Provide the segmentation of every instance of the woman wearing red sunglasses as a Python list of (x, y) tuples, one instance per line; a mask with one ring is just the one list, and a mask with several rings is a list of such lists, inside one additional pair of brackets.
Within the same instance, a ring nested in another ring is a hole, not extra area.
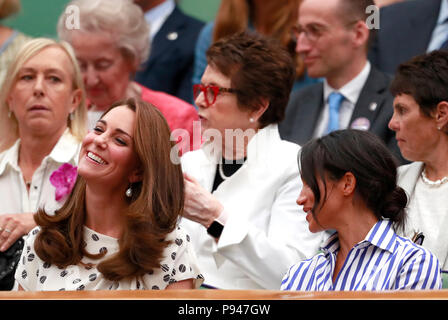
[(214, 43), (207, 53), (208, 65), (199, 84), (194, 86), (194, 95), (201, 123), (202, 137), (205, 141), (200, 150), (187, 153), (181, 159), (184, 172), (186, 195), (183, 224), (189, 232), (198, 256), (200, 266), (206, 280), (205, 286), (223, 289), (279, 289), (283, 272), (286, 271), (291, 261), (304, 259), (316, 254), (322, 235), (309, 233), (304, 215), (300, 213), (295, 201), (301, 189), (298, 167), (296, 161), (299, 145), (280, 140), (277, 123), (283, 119), (288, 99), (294, 79), (294, 67), (290, 56), (278, 43), (259, 35), (243, 33), (224, 38)]

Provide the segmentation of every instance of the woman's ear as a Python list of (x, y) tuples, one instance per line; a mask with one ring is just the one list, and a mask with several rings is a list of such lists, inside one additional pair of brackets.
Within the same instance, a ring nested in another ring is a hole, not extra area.
[(78, 89), (74, 90), (72, 94), (72, 97), (70, 103), (70, 113), (73, 113), (78, 107), (81, 102), (82, 96), (82, 91), (79, 87)]
[(143, 180), (143, 169), (142, 171), (139, 167), (132, 172), (131, 173), (129, 177), (129, 181), (130, 183), (134, 183), (139, 182)]
[(356, 186), (356, 179), (354, 175), (350, 172), (346, 172), (342, 178), (340, 180), (340, 187), (342, 192), (344, 196), (348, 196), (354, 194), (354, 193)]
[(269, 107), (270, 101), (266, 99), (262, 99), (258, 109), (251, 112), (250, 113), (250, 118), (256, 120), (253, 122), (257, 122), (267, 109)]
[(446, 101), (440, 101), (437, 106), (435, 118), (437, 127), (440, 130), (446, 131), (448, 126), (448, 102)]

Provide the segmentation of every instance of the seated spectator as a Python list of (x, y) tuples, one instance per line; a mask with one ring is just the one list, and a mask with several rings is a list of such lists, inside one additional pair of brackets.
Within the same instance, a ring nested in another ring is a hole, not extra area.
[(364, 290), (440, 289), (442, 285), (438, 259), (430, 251), (414, 243), (409, 239), (398, 236), (395, 231), (403, 226), (407, 201), (405, 191), (396, 184), (396, 164), (391, 154), (380, 139), (370, 132), (346, 129), (333, 132), (321, 138), (316, 138), (302, 147), (299, 157), (300, 170), (303, 187), (297, 202), (305, 210), (310, 231), (336, 230), (321, 247), (323, 252), (308, 260), (299, 262), (291, 267), (281, 282), (281, 289), (303, 291)]
[(202, 77), (201, 84), (195, 85), (195, 95), (201, 121), (202, 133), (205, 142), (200, 150), (186, 153), (181, 158), (185, 176), (186, 190), (185, 211), (182, 223), (191, 235), (206, 282), (206, 286), (223, 289), (276, 289), (284, 273), (293, 262), (312, 256), (317, 252), (322, 235), (310, 233), (307, 229), (305, 217), (295, 205), (294, 201), (301, 186), (297, 183), (299, 174), (297, 165), (294, 160), (300, 147), (295, 144), (280, 140), (277, 124), (283, 117), (285, 108), (294, 79), (294, 68), (290, 55), (274, 41), (255, 34), (236, 34), (217, 41), (207, 52), (208, 65)]
[(81, 74), (71, 47), (66, 43), (59, 43), (51, 39), (37, 38), (28, 42), (18, 51), (17, 55), (10, 65), (0, 95), (0, 244), (0, 251), (4, 251), (34, 227), (33, 213), (43, 206), (54, 208), (62, 205), (64, 199), (59, 197), (50, 177), (62, 164), (76, 165), (81, 141), (86, 132), (86, 116), (85, 97)]
[(79, 8), (80, 20), (80, 28), (68, 29), (65, 25), (66, 13), (60, 16), (58, 24), (58, 34), (60, 38), (68, 42), (73, 46), (83, 74), (87, 97), (90, 101), (89, 110), (89, 129), (92, 129), (101, 114), (112, 104), (127, 97), (135, 97), (140, 98), (156, 106), (166, 118), (171, 130), (181, 128), (184, 134), (174, 138), (181, 138), (181, 148), (183, 152), (191, 150), (199, 146), (191, 147), (193, 132), (193, 121), (198, 120), (197, 112), (193, 106), (178, 98), (165, 93), (148, 89), (131, 80), (141, 63), (146, 60), (149, 52), (148, 27), (141, 9), (130, 0), (75, 0), (68, 3), (68, 7), (73, 4)]
[(153, 90), (162, 91), (182, 99), (193, 104), (192, 81), (194, 57), (194, 50), (198, 35), (204, 23), (182, 12), (174, 0), (134, 0), (134, 2), (140, 6), (145, 13), (145, 19), (149, 25), (150, 35), (150, 41), (152, 49), (148, 59), (137, 72), (135, 78), (137, 82)]
[(292, 91), (296, 90), (313, 83), (320, 82), (320, 80), (311, 78), (308, 75), (301, 57), (295, 52), (296, 40), (291, 34), (291, 30), (297, 19), (297, 8), (300, 0), (271, 1), (259, 0), (252, 1), (238, 0), (222, 0), (215, 20), (206, 24), (200, 33), (196, 44), (193, 77), (193, 84), (200, 83), (201, 78), (207, 65), (206, 52), (213, 42), (235, 33), (246, 31), (255, 31), (261, 34), (275, 38), (286, 48), (293, 58), (296, 74)]
[[(0, 87), (5, 78), (7, 69), (9, 65), (14, 58), (17, 52), (24, 43), (31, 38), (17, 30), (15, 30), (0, 23)], [(20, 0), (4, 0), (0, 2), (0, 21), (7, 18), (16, 13), (20, 11)]]
[(31, 291), (52, 290), (115, 290), (160, 289), (190, 289), (201, 284), (203, 278), (198, 272), (194, 253), (190, 247), (189, 238), (176, 223), (183, 210), (184, 198), (184, 187), (181, 166), (170, 161), (170, 152), (174, 145), (169, 139), (170, 133), (167, 123), (160, 111), (151, 105), (134, 99), (115, 104), (101, 117), (94, 129), (87, 134), (82, 143), (79, 159), (78, 175), (73, 189), (64, 205), (54, 215), (40, 209), (34, 217), (38, 226), (27, 237), (16, 274), (19, 289)]
[(325, 135), (333, 130), (350, 128), (371, 131), (379, 136), (401, 162), (406, 162), (401, 157), (393, 131), (388, 128), (388, 123), (392, 115), (392, 106), (393, 98), (388, 89), (391, 79), (387, 74), (381, 72), (372, 66), (367, 59), (367, 51), (371, 31), (366, 22), (368, 15), (365, 9), (373, 5), (373, 0), (303, 0), (299, 8), (297, 31), (297, 52), (302, 55), (310, 77), (324, 77), (324, 83), (314, 84), (293, 93), (287, 107), (285, 119), (279, 126), (281, 138), (303, 145), (311, 139)]
[(439, 50), (417, 56), (399, 66), (391, 86), (392, 93), (395, 97), (394, 104), (394, 113), (389, 125), (391, 129), (395, 131), (399, 147), (404, 157), (413, 162), (398, 169), (398, 183), (407, 193), (409, 197), (409, 204), (407, 208), (408, 219), (404, 235), (412, 238), (423, 235), (424, 240), (422, 245), (433, 252), (438, 258), (444, 271), (448, 271), (448, 236), (446, 230), (448, 223), (448, 208), (447, 204), (448, 188), (448, 96), (447, 88), (448, 82), (448, 52)]

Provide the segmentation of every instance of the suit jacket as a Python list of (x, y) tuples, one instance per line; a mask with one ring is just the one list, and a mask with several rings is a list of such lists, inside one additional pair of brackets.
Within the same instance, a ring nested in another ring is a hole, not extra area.
[[(355, 120), (361, 118), (367, 118), (370, 122), (370, 127), (368, 130), (379, 136), (398, 159), (400, 163), (407, 163), (402, 157), (396, 141), (394, 132), (387, 127), (393, 113), (393, 97), (388, 89), (391, 79), (387, 74), (383, 73), (372, 67), (368, 77), (359, 96), (349, 123), (349, 129)], [(312, 138), (318, 122), (319, 116), (324, 107), (323, 90), (323, 83), (319, 83), (304, 88), (294, 93), (291, 97), (286, 110), (285, 118), (279, 125), (280, 134), (283, 139), (297, 143), (302, 145)], [(376, 102), (376, 108), (371, 111), (371, 106)]]
[[(229, 178), (220, 184), (213, 194), (221, 203), (227, 212), (228, 217), (218, 243), (208, 234), (203, 226), (190, 220), (183, 218), (181, 224), (190, 235), (196, 252), (201, 272), (204, 276), (206, 284), (223, 289), (264, 289), (279, 290), (282, 278), (290, 266), (305, 258), (309, 258), (316, 254), (322, 239), (323, 233), (312, 234), (309, 230), (306, 215), (295, 202), (300, 192), (301, 186), (297, 162), (298, 145), (280, 139), (277, 125), (271, 125), (260, 130), (249, 142), (246, 162)], [(213, 149), (213, 144), (205, 143), (200, 150), (186, 153), (181, 159), (183, 171), (196, 179), (206, 190), (211, 191), (220, 154)]]
[(192, 80), (194, 57), (194, 49), (197, 37), (204, 23), (196, 19), (186, 15), (176, 6), (171, 14), (154, 37), (151, 47), (151, 52), (149, 58), (143, 65), (140, 71), (137, 72), (135, 80), (146, 87), (156, 91), (162, 91), (178, 97), (190, 103), (193, 103)]
[(377, 31), (369, 51), (369, 61), (382, 71), (392, 74), (394, 74), (399, 64), (404, 62), (417, 55), (425, 53), (431, 39), (432, 33), (436, 25), (442, 0), (409, 0), (381, 8), (380, 13), (380, 27)]

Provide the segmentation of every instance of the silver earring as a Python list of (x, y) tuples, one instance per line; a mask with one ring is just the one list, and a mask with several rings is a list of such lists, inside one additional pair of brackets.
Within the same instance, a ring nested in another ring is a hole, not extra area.
[(132, 196), (132, 190), (131, 185), (126, 191), (126, 197), (131, 198)]
[(70, 121), (73, 121), (74, 119), (74, 113), (70, 113), (69, 116)]
[(11, 118), (12, 114), (12, 112), (10, 109), (8, 112), (8, 118)]

